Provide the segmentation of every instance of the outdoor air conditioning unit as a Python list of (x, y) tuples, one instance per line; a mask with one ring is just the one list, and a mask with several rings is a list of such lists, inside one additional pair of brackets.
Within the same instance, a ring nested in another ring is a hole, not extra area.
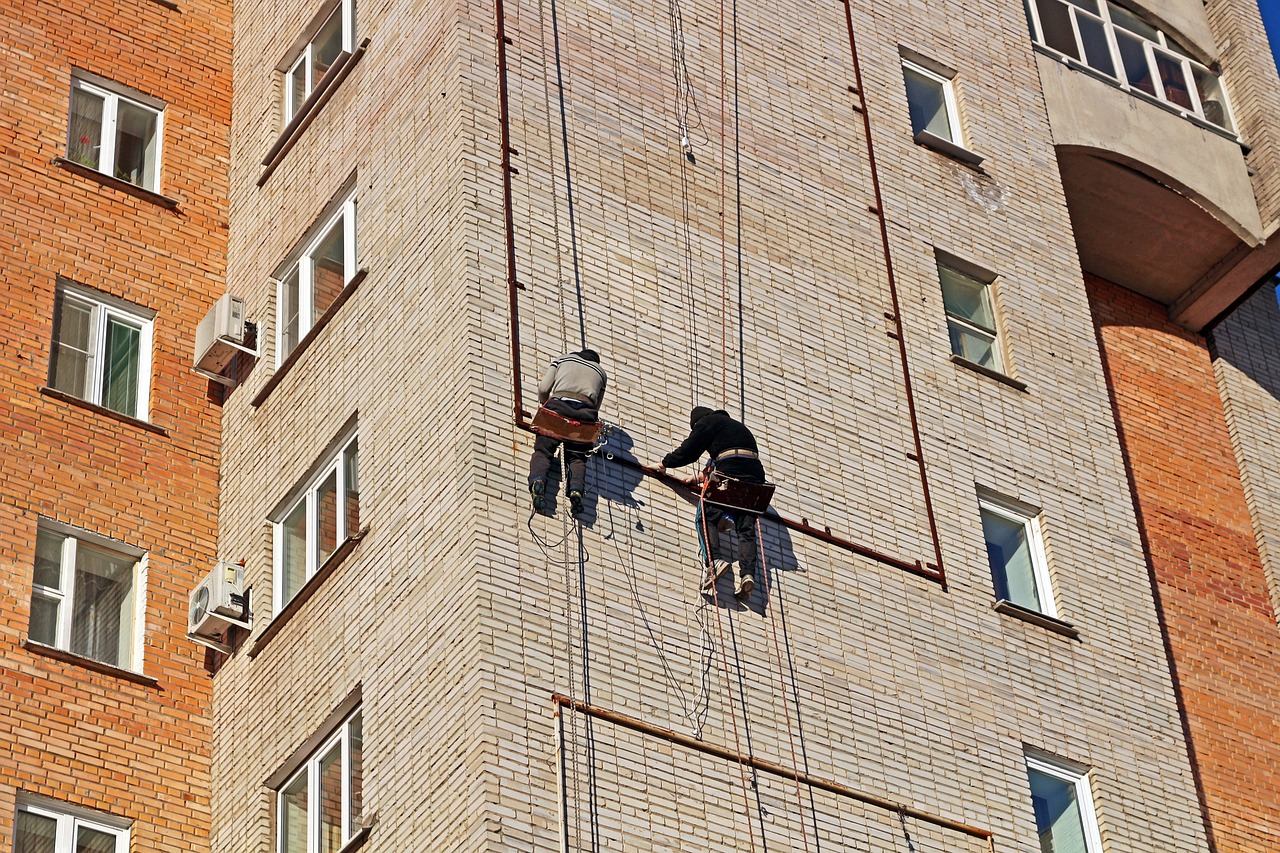
[(257, 352), (245, 344), (247, 327), (244, 300), (226, 293), (213, 306), (197, 327), (194, 353), (195, 371), (224, 385), (234, 386), (237, 381), (226, 376), (225, 372), (237, 352), (243, 352), (256, 357)]
[(229, 653), (231, 649), (226, 641), (226, 631), (233, 626), (250, 628), (249, 593), (245, 587), (243, 567), (235, 563), (219, 562), (214, 568), (190, 593), (189, 606), (188, 637), (204, 645)]

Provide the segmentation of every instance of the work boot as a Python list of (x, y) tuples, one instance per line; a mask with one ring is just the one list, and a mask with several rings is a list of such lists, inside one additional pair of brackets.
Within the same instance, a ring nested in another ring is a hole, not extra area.
[(755, 579), (753, 574), (743, 574), (737, 580), (735, 588), (735, 597), (744, 600), (749, 598), (755, 587)]
[(574, 517), (582, 514), (584, 507), (584, 498), (583, 493), (579, 490), (573, 490), (566, 493), (570, 503), (571, 513)]
[(529, 483), (529, 490), (532, 497), (532, 504), (535, 512), (541, 512), (546, 508), (545, 487), (545, 481), (538, 480)]
[(709, 593), (713, 591), (719, 579), (729, 572), (732, 567), (732, 562), (725, 560), (713, 560), (704, 581), (703, 586), (704, 591)]

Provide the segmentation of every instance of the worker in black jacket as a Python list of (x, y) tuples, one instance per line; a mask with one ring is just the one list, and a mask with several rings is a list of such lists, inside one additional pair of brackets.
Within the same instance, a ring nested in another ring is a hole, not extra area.
[[(664, 474), (668, 468), (680, 467), (697, 461), (704, 451), (711, 455), (706, 474), (713, 470), (727, 477), (749, 483), (765, 483), (766, 479), (755, 438), (745, 425), (729, 416), (727, 412), (700, 406), (693, 408), (690, 415), (691, 432), (681, 445), (664, 457), (657, 470)], [(733, 561), (724, 556), (729, 552), (721, 547), (720, 524), (731, 515), (738, 539), (739, 574), (735, 586), (735, 596), (746, 599), (755, 587), (758, 546), (756, 528), (757, 514), (736, 509), (732, 510), (704, 502), (697, 522), (704, 560), (709, 558), (708, 573), (705, 586), (710, 592), (717, 580), (730, 570)], [(697, 485), (699, 477), (689, 479), (690, 485)]]

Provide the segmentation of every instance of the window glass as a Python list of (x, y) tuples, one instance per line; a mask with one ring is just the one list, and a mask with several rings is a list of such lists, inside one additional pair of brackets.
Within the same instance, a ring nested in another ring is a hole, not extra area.
[(1105, 26), (1100, 20), (1087, 15), (1080, 14), (1076, 16), (1087, 64), (1099, 71), (1112, 77), (1116, 76), (1115, 68), (1106, 34)]
[(337, 470), (335, 469), (320, 484), (316, 491), (317, 509), (317, 540), (319, 549), (318, 560), (322, 564), (336, 547), (338, 536)]
[(1132, 86), (1155, 97), (1156, 91), (1143, 42), (1138, 38), (1115, 30), (1115, 35), (1127, 82)]
[(286, 121), (295, 114), (308, 96), (306, 55), (295, 64), (289, 75), (289, 107), (286, 117)]
[(282, 580), (284, 601), (290, 600), (304, 584), (307, 576), (306, 531), (307, 506), (304, 498), (285, 519), (281, 525), (283, 557)]
[(115, 834), (105, 832), (85, 826), (77, 826), (75, 853), (113, 853), (116, 849), (117, 838)]
[(78, 88), (73, 90), (69, 124), (68, 159), (80, 165), (97, 170), (100, 166), (100, 160), (104, 107), (104, 98)]
[(313, 87), (320, 82), (342, 51), (342, 8), (341, 4), (329, 17), (316, 36), (312, 44), (313, 68)]
[(1193, 76), (1205, 119), (1222, 128), (1230, 130), (1232, 126), (1227, 114), (1225, 99), (1219, 78), (1215, 75), (1203, 68), (1192, 65)]
[(55, 853), (57, 834), (57, 818), (30, 812), (26, 810), (19, 810), (16, 821), (15, 844), (15, 853)]
[(354, 440), (344, 452), (343, 458), (346, 499), (344, 510), (344, 527), (347, 536), (353, 535), (360, 530), (359, 515), (359, 485), (358, 462), (358, 442)]
[(351, 785), (350, 796), (350, 806), (351, 812), (350, 825), (354, 828), (360, 825), (362, 816), (363, 794), (363, 736), (362, 713), (357, 713), (352, 719), (350, 726)]
[(36, 585), (58, 590), (62, 588), (61, 571), (63, 543), (66, 537), (45, 528), (39, 528), (37, 532), (36, 559), (33, 580)]
[(314, 312), (316, 319), (324, 313), (343, 289), (346, 280), (345, 269), (345, 218), (341, 218), (325, 236), (314, 251), (311, 260)]
[(320, 800), (320, 852), (325, 853), (335, 853), (343, 844), (343, 772), (341, 743), (339, 740), (327, 754), (320, 759), (318, 769)]
[(44, 596), (38, 593), (33, 593), (31, 605), (31, 619), (29, 631), (29, 640), (39, 643), (52, 647), (57, 645), (59, 600)]
[(1088, 853), (1085, 838), (1084, 826), (1076, 793), (1076, 787), (1073, 783), (1030, 768), (1028, 773), (1041, 851), (1048, 853)]
[(54, 388), (84, 398), (88, 393), (89, 362), (93, 317), (93, 307), (63, 295), (58, 301), (56, 308), (55, 339), (53, 347), (50, 383)]
[(141, 329), (111, 316), (107, 321), (102, 406), (132, 417), (137, 415)]
[(308, 853), (307, 842), (308, 772), (304, 769), (281, 793), (279, 800), (279, 817), (281, 841), (280, 849), (281, 853)]
[(910, 67), (904, 67), (904, 71), (913, 136), (925, 130), (942, 139), (953, 141), (947, 110), (944, 83), (926, 75)]
[(1172, 103), (1189, 110), (1194, 109), (1191, 99), (1187, 80), (1182, 61), (1157, 49), (1154, 55), (1164, 93), (1165, 99)]
[(1025, 523), (1011, 519), (985, 508), (980, 512), (988, 557), (997, 597), (1039, 612), (1042, 608)]
[(975, 363), (997, 370), (1004, 369), (997, 341), (998, 334), (990, 292), (990, 285), (940, 263), (938, 269), (947, 319), (952, 353)]
[(70, 652), (125, 668), (130, 667), (133, 626), (135, 561), (131, 558), (80, 541), (77, 547), (74, 602), (72, 616)]
[(1149, 41), (1160, 42), (1160, 34), (1158, 30), (1128, 11), (1112, 2), (1107, 2), (1108, 10), (1112, 21), (1115, 25), (1138, 35)]
[(155, 182), (156, 149), (158, 116), (156, 112), (120, 99), (118, 107), (117, 126), (115, 177), (139, 186), (150, 188)]
[(356, 200), (352, 197), (345, 200), (334, 214), (322, 221), (319, 235), (301, 247), (282, 272), (278, 296), (278, 317), (281, 325), (277, 355), (278, 362), (283, 361), (331, 306), (349, 283), (355, 270), (355, 228)]
[(298, 271), (296, 267), (291, 270), (282, 283), (282, 298), (283, 304), (281, 308), (283, 348), (285, 352), (289, 352), (299, 344), (300, 334), (300, 310), (301, 304)]
[(1038, 0), (1038, 10), (1045, 44), (1066, 55), (1076, 59), (1080, 59), (1070, 13), (1066, 5), (1058, 0)]

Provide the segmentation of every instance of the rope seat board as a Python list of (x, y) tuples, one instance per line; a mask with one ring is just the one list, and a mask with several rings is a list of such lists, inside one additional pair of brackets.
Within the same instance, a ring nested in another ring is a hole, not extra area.
[(748, 483), (728, 477), (721, 473), (712, 471), (704, 488), (701, 498), (707, 503), (762, 515), (768, 509), (776, 488), (776, 483)]
[(535, 433), (562, 441), (579, 444), (596, 445), (605, 426), (599, 422), (584, 422), (574, 420), (540, 406), (529, 426)]

